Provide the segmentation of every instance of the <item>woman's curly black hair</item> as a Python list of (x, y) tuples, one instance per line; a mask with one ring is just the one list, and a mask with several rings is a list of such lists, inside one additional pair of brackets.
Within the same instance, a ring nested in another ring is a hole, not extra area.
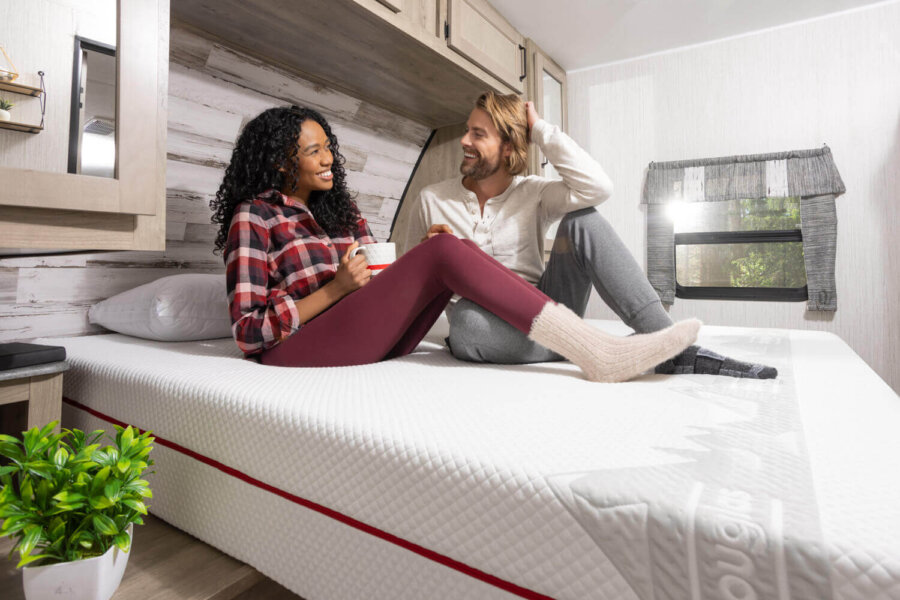
[(358, 208), (352, 199), (345, 182), (344, 157), (340, 154), (338, 142), (326, 120), (315, 110), (294, 106), (268, 109), (246, 124), (236, 143), (222, 183), (210, 205), (214, 213), (210, 221), (221, 226), (215, 241), (215, 252), (220, 253), (224, 251), (231, 222), (237, 205), (244, 201), (250, 200), (269, 190), (293, 189), (297, 180), (296, 169), (297, 143), (303, 121), (313, 120), (321, 125), (327, 136), (333, 154), (332, 175), (333, 186), (329, 191), (311, 191), (307, 206), (319, 225), (331, 236), (339, 236), (353, 230), (360, 217)]

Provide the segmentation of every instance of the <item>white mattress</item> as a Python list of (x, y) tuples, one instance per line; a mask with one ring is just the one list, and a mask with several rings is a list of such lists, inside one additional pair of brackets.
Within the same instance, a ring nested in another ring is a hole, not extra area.
[[(647, 376), (625, 384), (592, 384), (567, 363), (513, 366), (475, 365), (457, 361), (437, 342), (437, 331), (410, 356), (374, 365), (324, 369), (280, 369), (244, 361), (231, 340), (163, 344), (117, 335), (45, 340), (66, 346), (72, 368), (65, 374), (64, 395), (84, 408), (66, 408), (66, 425), (94, 428), (110, 418), (154, 431), (159, 438), (198, 454), (202, 461), (158, 444), (153, 512), (254, 566), (309, 600), (345, 598), (589, 598), (604, 599), (731, 598), (900, 599), (900, 454), (897, 450), (900, 398), (843, 342), (831, 333), (704, 327), (699, 342), (716, 351), (777, 366), (778, 380), (759, 381), (707, 376)], [(596, 322), (605, 329), (623, 331), (619, 324)]]

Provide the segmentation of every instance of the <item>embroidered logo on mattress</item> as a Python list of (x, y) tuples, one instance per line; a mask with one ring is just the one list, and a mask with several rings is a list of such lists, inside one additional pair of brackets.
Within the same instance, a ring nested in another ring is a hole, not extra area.
[(716, 338), (715, 350), (778, 365), (780, 375), (778, 380), (758, 381), (705, 377), (672, 379), (668, 389), (669, 400), (687, 399), (695, 406), (707, 403), (713, 414), (731, 417), (705, 420), (702, 425), (686, 427), (680, 446), (655, 448), (673, 463), (560, 475), (547, 478), (554, 492), (606, 555), (641, 600), (765, 600), (831, 600), (828, 561), (824, 551), (808, 462), (790, 368), (790, 344), (786, 335), (754, 336), (754, 348), (748, 352), (747, 344), (733, 345), (737, 339)]

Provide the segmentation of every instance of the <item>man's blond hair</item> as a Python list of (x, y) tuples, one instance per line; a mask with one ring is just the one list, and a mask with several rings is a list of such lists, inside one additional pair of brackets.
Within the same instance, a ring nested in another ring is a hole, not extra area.
[(524, 101), (516, 94), (503, 95), (490, 91), (482, 94), (477, 100), (474, 106), (487, 112), (496, 128), (500, 134), (502, 141), (510, 144), (511, 152), (505, 161), (505, 166), (511, 175), (517, 175), (525, 171), (527, 167), (528, 137), (528, 130), (526, 113)]

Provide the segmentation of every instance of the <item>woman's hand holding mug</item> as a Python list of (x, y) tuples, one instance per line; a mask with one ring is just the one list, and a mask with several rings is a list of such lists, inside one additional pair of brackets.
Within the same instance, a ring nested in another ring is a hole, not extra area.
[(372, 273), (368, 268), (368, 264), (364, 255), (360, 256), (354, 252), (359, 246), (359, 242), (353, 242), (341, 258), (340, 264), (333, 280), (335, 284), (344, 296), (362, 287), (371, 279)]
[(359, 246), (350, 250), (350, 258), (355, 257), (358, 253), (362, 253), (366, 256), (368, 270), (374, 275), (379, 273), (386, 268), (396, 260), (396, 245), (390, 242), (378, 243), (377, 242)]

